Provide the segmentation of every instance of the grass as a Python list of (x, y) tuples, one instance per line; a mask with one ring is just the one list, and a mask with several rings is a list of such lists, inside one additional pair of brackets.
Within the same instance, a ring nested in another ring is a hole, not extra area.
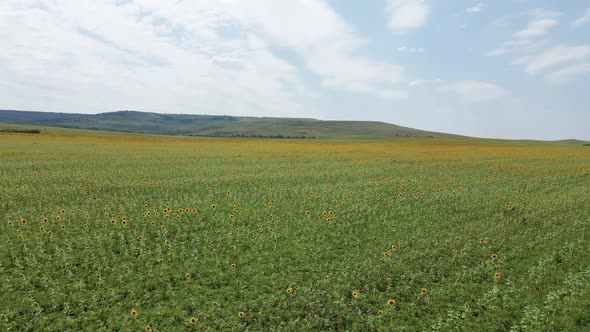
[(587, 331), (590, 327), (590, 251), (588, 244), (590, 213), (590, 157), (587, 147), (569, 144), (449, 138), (399, 139), (371, 142), (322, 142), (299, 140), (230, 140), (128, 135), (41, 128), (41, 134), (0, 133), (0, 274), (3, 290), (0, 294), (0, 329), (5, 331), (70, 330), (108, 331), (112, 330), (153, 331), (222, 330), (308, 331), (315, 330), (440, 330)]

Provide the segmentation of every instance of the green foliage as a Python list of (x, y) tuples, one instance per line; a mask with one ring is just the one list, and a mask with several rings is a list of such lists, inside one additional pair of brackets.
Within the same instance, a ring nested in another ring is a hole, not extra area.
[(42, 132), (38, 129), (15, 129), (9, 128), (7, 129), (0, 129), (0, 133), (16, 133), (35, 134), (39, 134)]
[(149, 324), (151, 331), (234, 330), (290, 331), (335, 330), (366, 331), (497, 331), (587, 331), (590, 327), (590, 248), (587, 244), (590, 227), (590, 158), (585, 147), (455, 139), (400, 139), (389, 142), (359, 143), (323, 143), (308, 141), (251, 141), (79, 134), (72, 132), (39, 135), (3, 135), (0, 139), (0, 283), (0, 331), (84, 330), (101, 331), (143, 331)]

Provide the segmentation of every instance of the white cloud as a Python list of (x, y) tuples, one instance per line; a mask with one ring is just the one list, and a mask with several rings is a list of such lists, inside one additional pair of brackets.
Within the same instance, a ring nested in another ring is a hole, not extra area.
[[(125, 108), (151, 111), (245, 115), (310, 116), (308, 107), (301, 104), (302, 97), (312, 94), (301, 72), (306, 69), (317, 77), (323, 87), (374, 95), (385, 98), (404, 98), (404, 92), (397, 87), (403, 80), (403, 66), (372, 59), (362, 54), (366, 43), (325, 1), (307, 1), (296, 3), (255, 0), (249, 2), (208, 0), (170, 3), (152, 0), (120, 1), (104, 1), (26, 2), (18, 0), (0, 1), (0, 70), (4, 80), (12, 82), (0, 89), (3, 105), (17, 108), (83, 112), (97, 112)], [(305, 68), (283, 56), (281, 50), (287, 50), (301, 59)]]
[(518, 18), (524, 15), (531, 17), (526, 26), (522, 29), (513, 33), (511, 39), (502, 43), (502, 45), (491, 50), (484, 54), (487, 56), (492, 57), (513, 53), (534, 52), (538, 52), (540, 47), (544, 45), (546, 41), (538, 38), (548, 34), (553, 27), (559, 24), (557, 18), (561, 13), (540, 8), (537, 8), (524, 13), (510, 15), (496, 21), (495, 26), (506, 26), (508, 21)]
[(571, 82), (574, 78), (576, 76), (586, 73), (590, 72), (590, 63), (580, 63), (578, 64), (574, 64), (566, 67), (557, 71), (551, 73), (546, 77), (546, 81), (553, 84), (563, 84)]
[(507, 53), (509, 51), (505, 48), (501, 47), (500, 48), (496, 48), (491, 50), (484, 54), (487, 56), (492, 57), (503, 55)]
[(450, 90), (458, 94), (467, 102), (481, 102), (488, 101), (499, 98), (505, 94), (505, 91), (501, 88), (493, 84), (481, 81), (473, 80), (464, 80), (449, 86), (444, 89)]
[(590, 23), (590, 8), (587, 8), (583, 15), (578, 18), (572, 23), (572, 27), (574, 27), (576, 28), (587, 24)]
[(533, 38), (542, 36), (548, 33), (551, 28), (559, 24), (558, 20), (551, 18), (537, 18), (530, 21), (525, 28), (513, 34), (513, 36), (517, 38)]
[(563, 65), (570, 63), (574, 63), (582, 61), (590, 56), (590, 45), (570, 46), (558, 45), (538, 55), (528, 55), (517, 58), (514, 62), (514, 64), (522, 65), (527, 73), (534, 75), (554, 68)]
[[(523, 67), (524, 71), (530, 75), (543, 75), (546, 82), (553, 84), (562, 84), (570, 82), (577, 76), (587, 72), (590, 59), (590, 45), (577, 45), (571, 46), (550, 44), (548, 39), (537, 39), (547, 34), (551, 28), (560, 22), (556, 19), (561, 13), (540, 8), (527, 12), (532, 18), (524, 29), (514, 33), (513, 38), (505, 42), (501, 46), (489, 51), (484, 55), (492, 57), (509, 54), (514, 56), (512, 63)], [(576, 20), (582, 21), (584, 16)]]
[(481, 3), (479, 3), (475, 5), (475, 6), (467, 8), (464, 10), (468, 13), (473, 14), (481, 12), (482, 9), (484, 5)]
[(429, 4), (424, 0), (387, 0), (386, 13), (388, 18), (388, 22), (387, 26), (394, 32), (399, 33), (418, 28), (426, 24), (428, 20), (431, 10)]
[(422, 48), (416, 48), (404, 46), (401, 46), (397, 48), (396, 49), (397, 52), (406, 53), (420, 53), (424, 52), (424, 49)]
[(533, 10), (529, 11), (528, 15), (532, 17), (525, 28), (513, 34), (513, 37), (522, 39), (527, 38), (535, 38), (543, 36), (547, 34), (551, 28), (559, 24), (559, 20), (556, 18), (561, 15), (561, 13), (541, 8), (538, 8)]

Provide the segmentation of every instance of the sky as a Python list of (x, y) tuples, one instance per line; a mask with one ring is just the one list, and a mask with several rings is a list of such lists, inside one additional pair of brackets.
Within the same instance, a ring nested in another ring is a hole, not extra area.
[(590, 140), (590, 0), (547, 1), (511, 0), (477, 1), (459, 0), (77, 0), (0, 0), (0, 109), (10, 109), (91, 114), (121, 110), (133, 110), (163, 113), (210, 114), (243, 116), (306, 117), (329, 120), (361, 120), (382, 121), (420, 129), (491, 138), (556, 140), (570, 138)]

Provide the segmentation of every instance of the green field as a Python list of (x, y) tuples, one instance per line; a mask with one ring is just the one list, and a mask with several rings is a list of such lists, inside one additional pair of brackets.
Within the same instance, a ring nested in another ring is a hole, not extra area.
[(590, 331), (590, 147), (579, 144), (506, 141), (457, 138), (405, 138), (368, 142), (332, 142), (300, 140), (243, 140), (162, 137), (62, 130), (44, 131), (40, 134), (0, 133), (0, 279), (0, 331), (54, 331), (77, 330), (100, 331), (246, 331)]

